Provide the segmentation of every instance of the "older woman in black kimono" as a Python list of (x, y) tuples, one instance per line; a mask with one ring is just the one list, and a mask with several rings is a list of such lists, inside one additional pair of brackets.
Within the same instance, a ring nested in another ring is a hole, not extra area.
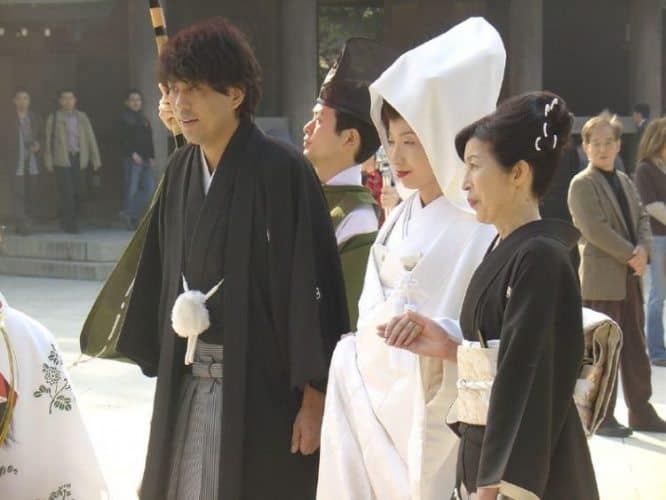
[(498, 235), (470, 281), (459, 320), (464, 343), (457, 345), (454, 332), (447, 332), (431, 320), (412, 312), (378, 328), (389, 344), (422, 354), (457, 360), (459, 397), (448, 419), (461, 437), (457, 474), (458, 494), (481, 500), (498, 498), (595, 500), (599, 497), (585, 435), (572, 396), (583, 358), (581, 297), (577, 277), (569, 259), (569, 251), (579, 237), (575, 229), (565, 221), (541, 220), (538, 205), (556, 169), (560, 152), (570, 133), (572, 117), (561, 98), (546, 92), (534, 92), (506, 100), (496, 111), (463, 129), (456, 137), (456, 149), (467, 166), (464, 188), (479, 221), (495, 225)]

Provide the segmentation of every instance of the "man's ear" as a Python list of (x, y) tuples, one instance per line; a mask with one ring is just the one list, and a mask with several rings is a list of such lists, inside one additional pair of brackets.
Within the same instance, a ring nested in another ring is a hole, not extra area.
[(353, 128), (347, 130), (348, 136), (346, 139), (346, 142), (351, 145), (355, 147), (360, 146), (361, 140), (360, 134), (359, 133), (357, 129)]
[(245, 98), (245, 90), (239, 87), (231, 86), (228, 90), (228, 94), (232, 101), (232, 106), (234, 110), (237, 110), (243, 102)]

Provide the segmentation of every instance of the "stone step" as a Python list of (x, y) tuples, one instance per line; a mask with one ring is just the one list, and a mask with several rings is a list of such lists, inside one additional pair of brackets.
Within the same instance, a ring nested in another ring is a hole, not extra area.
[(13, 234), (5, 234), (1, 252), (5, 256), (32, 259), (89, 262), (112, 263), (117, 261), (128, 244), (131, 234), (127, 230), (88, 230), (76, 235), (57, 233), (40, 233), (27, 236), (21, 236)]
[[(59, 278), (76, 280), (99, 281), (104, 281), (108, 277), (115, 265), (115, 262), (94, 262), (71, 260), (29, 258), (6, 256), (0, 256), (0, 274), (23, 276), (53, 278)], [(0, 282), (3, 280), (0, 275)]]

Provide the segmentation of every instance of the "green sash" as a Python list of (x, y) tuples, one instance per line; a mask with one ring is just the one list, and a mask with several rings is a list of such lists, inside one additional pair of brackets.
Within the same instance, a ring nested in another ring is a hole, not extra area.
[(97, 297), (84, 323), (80, 337), (80, 347), (82, 353), (94, 357), (131, 362), (116, 351), (117, 341), (124, 322), (128, 304), (131, 297), (132, 287), (145, 242), (149, 226), (159, 197), (163, 188), (163, 178), (157, 187), (150, 205), (123, 254), (111, 273)]

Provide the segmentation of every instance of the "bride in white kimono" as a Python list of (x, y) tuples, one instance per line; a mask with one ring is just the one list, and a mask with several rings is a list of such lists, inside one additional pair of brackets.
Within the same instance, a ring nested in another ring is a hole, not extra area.
[(455, 485), (457, 438), (445, 423), (446, 413), (456, 397), (456, 365), (390, 347), (377, 335), (377, 326), (410, 309), (437, 319), (442, 325), (458, 319), (465, 290), (494, 235), (493, 227), (478, 224), (460, 188), (464, 170), (454, 148), (454, 136), (462, 126), (495, 109), (505, 66), (505, 50), (498, 32), (482, 18), (472, 18), (403, 55), (370, 87), (373, 118), (393, 168), (404, 187), (417, 190), (393, 211), (381, 230), (371, 252), (359, 307), (359, 319), (356, 333), (343, 338), (336, 347), (330, 369), (322, 431), (317, 500), (423, 500), (448, 499)]
[(0, 292), (0, 498), (10, 500), (37, 500), (74, 499), (97, 500), (108, 498), (107, 487), (87, 432), (59, 350), (52, 335), (44, 326), (17, 310), (10, 307)]

